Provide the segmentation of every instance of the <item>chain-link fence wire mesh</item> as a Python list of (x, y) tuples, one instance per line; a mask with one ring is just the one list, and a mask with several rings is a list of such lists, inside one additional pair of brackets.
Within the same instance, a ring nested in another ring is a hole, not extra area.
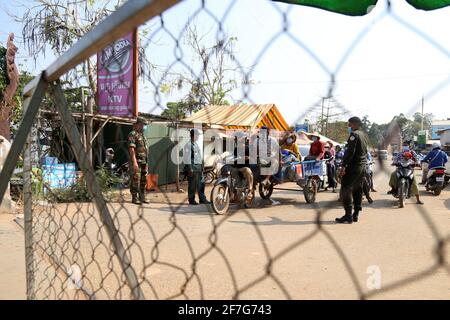
[[(187, 194), (173, 192), (175, 187), (160, 187), (151, 204), (131, 205), (129, 167), (129, 141), (134, 121), (112, 116), (95, 116), (85, 110), (73, 112), (74, 123), (66, 122), (58, 110), (72, 107), (56, 97), (59, 87), (65, 92), (74, 85), (85, 85), (81, 77), (76, 77), (73, 82), (54, 85), (42, 104), (32, 132), (33, 141), (31, 146), (33, 203), (32, 218), (33, 276), (32, 297), (39, 299), (127, 299), (139, 296), (151, 299), (271, 298), (299, 298), (285, 278), (277, 275), (277, 266), (294, 251), (323, 237), (339, 258), (358, 298), (369, 298), (433, 275), (440, 269), (450, 273), (444, 250), (450, 235), (442, 235), (430, 217), (430, 207), (414, 206), (435, 239), (435, 251), (428, 267), (404, 279), (387, 284), (377, 291), (367, 291), (359, 280), (345, 249), (324, 225), (323, 215), (338, 205), (337, 199), (321, 203), (319, 195), (315, 203), (305, 204), (300, 194), (295, 200), (295, 207), (309, 206), (315, 209), (314, 228), (307, 234), (300, 233), (297, 239), (288, 239), (274, 249), (267, 244), (268, 237), (258, 223), (255, 209), (233, 208), (226, 215), (216, 215), (208, 204), (194, 215), (186, 214)], [(162, 45), (159, 41), (163, 36), (172, 40), (173, 55), (167, 57), (167, 65), (157, 65), (144, 79), (153, 96), (151, 115), (167, 109), (163, 98), (167, 91), (188, 85), (186, 99), (187, 109), (216, 103), (225, 90), (226, 80), (219, 78), (219, 84), (207, 92), (198, 85), (210, 81), (206, 78), (219, 67), (233, 71), (236, 77), (227, 85), (242, 92), (234, 100), (257, 104), (252, 98), (252, 75), (269, 49), (276, 49), (278, 38), (285, 37), (308, 55), (329, 77), (326, 97), (332, 97), (338, 82), (337, 77), (344, 65), (351, 63), (351, 54), (370, 30), (389, 18), (427, 41), (431, 47), (449, 57), (448, 51), (418, 27), (409, 24), (393, 10), (388, 1), (385, 11), (359, 33), (349, 45), (336, 68), (330, 70), (317, 54), (290, 29), (289, 16), (292, 6), (270, 3), (283, 20), (280, 28), (265, 36), (268, 40), (251, 63), (243, 65), (227, 44), (226, 26), (229, 15), (238, 1), (228, 1), (223, 13), (218, 15), (209, 9), (209, 1), (190, 1), (198, 8), (182, 22), (181, 33), (176, 33), (166, 25), (166, 12), (148, 22), (151, 31), (139, 39), (142, 50), (158, 51)], [(172, 158), (174, 147), (182, 149), (189, 139), (189, 129), (194, 126), (189, 122), (153, 120), (149, 116), (150, 128), (144, 129), (145, 135), (154, 137), (147, 142), (153, 172), (166, 173), (166, 183), (173, 182), (166, 172), (177, 170)], [(114, 110), (128, 110), (122, 99), (131, 99), (133, 94), (120, 96), (112, 88), (120, 88), (131, 93), (132, 85), (119, 74), (126, 67), (127, 43), (117, 41), (109, 61), (106, 79), (116, 78), (106, 99)], [(254, 263), (248, 256), (234, 254), (240, 249), (227, 247), (230, 228), (227, 224), (236, 213), (243, 214), (249, 223), (242, 246), (258, 247), (263, 253), (251, 275), (240, 273), (241, 266)], [(92, 182), (81, 169), (80, 158), (69, 136), (77, 129), (87, 156), (92, 148), (92, 164), (95, 169), (95, 180), (103, 192), (92, 196)], [(217, 45), (212, 48), (192, 47), (195, 25), (206, 17), (214, 23), (214, 29), (208, 33)], [(398, 135), (398, 126), (393, 122), (380, 145), (381, 150)], [(427, 93), (427, 98), (448, 88), (449, 78)], [(114, 167), (104, 165), (107, 148), (114, 148)], [(297, 123), (304, 119), (321, 103), (321, 98), (317, 103), (299, 113)], [(382, 159), (374, 177), (392, 172)], [(105, 210), (100, 199), (104, 199), (114, 227), (105, 224)], [(263, 294), (269, 281), (279, 292), (273, 296)], [(405, 116), (411, 116), (418, 106), (407, 106), (403, 109)], [(116, 236), (124, 250), (124, 256), (118, 253), (117, 244), (110, 239)], [(200, 52), (199, 63), (193, 63), (192, 50)], [(337, 106), (343, 114), (352, 114), (342, 103)], [(157, 127), (159, 121), (163, 130), (151, 136), (150, 131)], [(130, 283), (130, 271), (137, 276)], [(187, 189), (185, 180), (179, 187)], [(196, 223), (188, 223), (187, 219), (195, 219)], [(182, 137), (177, 144), (176, 133)], [(137, 151), (140, 142), (134, 141)], [(91, 119), (92, 129), (87, 125)]]

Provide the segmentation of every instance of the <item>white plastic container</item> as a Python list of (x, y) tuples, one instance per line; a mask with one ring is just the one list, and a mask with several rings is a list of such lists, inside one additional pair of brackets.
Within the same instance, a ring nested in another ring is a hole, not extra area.
[[(7, 154), (8, 154), (11, 147), (11, 143), (8, 140), (2, 136), (0, 136), (0, 172), (3, 168), (3, 166), (6, 160)], [(14, 207), (11, 199), (9, 185), (8, 186), (2, 201), (0, 205), (0, 214), (5, 213), (13, 213), (13, 211)]]

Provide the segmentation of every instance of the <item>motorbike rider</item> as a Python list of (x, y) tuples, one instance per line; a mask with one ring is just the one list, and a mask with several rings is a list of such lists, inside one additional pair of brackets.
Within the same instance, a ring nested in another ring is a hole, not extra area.
[(343, 158), (345, 153), (343, 148), (339, 145), (337, 145), (335, 149), (336, 151), (336, 159), (341, 159)]
[(433, 174), (433, 169), (441, 167), (444, 167), (448, 160), (448, 156), (445, 152), (441, 150), (441, 146), (439, 142), (434, 142), (432, 145), (432, 149), (422, 161), (423, 162), (429, 162), (427, 178), (427, 181)]
[[(394, 160), (393, 165), (397, 164), (404, 159), (409, 160), (407, 159), (412, 159), (415, 164), (416, 160), (413, 155), (414, 154), (410, 152), (409, 142), (405, 142), (403, 145), (402, 152), (400, 152)], [(415, 195), (417, 204), (424, 204), (420, 199), (420, 197), (417, 182), (414, 175), (413, 175), (411, 187), (411, 192)], [(396, 192), (397, 182), (397, 176), (396, 171), (393, 171), (390, 176), (389, 185), (392, 189), (387, 193), (389, 194), (393, 194)]]
[(262, 166), (265, 168), (259, 168), (260, 172), (264, 169), (270, 169), (272, 174), (265, 174), (265, 179), (260, 182), (264, 185), (270, 184), (270, 180), (271, 176), (278, 172), (279, 164), (279, 149), (278, 142), (275, 138), (270, 135), (270, 129), (264, 125), (260, 129), (258, 134), (253, 136), (250, 142), (250, 163), (256, 164), (260, 167)]
[[(240, 160), (240, 161), (235, 160), (235, 165), (239, 172), (241, 172), (247, 181), (249, 190), (246, 201), (247, 204), (250, 205), (255, 195), (254, 184), (254, 172), (252, 172), (256, 169), (254, 165), (250, 164), (249, 142), (249, 138), (245, 133), (241, 133), (236, 136), (236, 141), (234, 149), (234, 155), (235, 159), (240, 158), (240, 156), (244, 157), (244, 161)], [(243, 150), (244, 154), (242, 155), (239, 154), (239, 150), (242, 150), (242, 146), (244, 146)]]

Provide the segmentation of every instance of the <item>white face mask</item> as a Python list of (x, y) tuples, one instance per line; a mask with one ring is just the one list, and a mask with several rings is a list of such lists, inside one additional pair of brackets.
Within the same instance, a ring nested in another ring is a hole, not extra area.
[(293, 140), (292, 138), (288, 138), (287, 141), (288, 144), (290, 144), (294, 141)]
[(314, 141), (314, 142), (318, 140), (318, 138), (314, 136), (312, 137), (312, 141)]

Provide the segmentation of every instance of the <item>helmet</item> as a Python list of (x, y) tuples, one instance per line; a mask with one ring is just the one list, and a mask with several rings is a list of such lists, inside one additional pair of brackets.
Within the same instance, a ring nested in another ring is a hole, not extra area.
[(441, 146), (440, 142), (433, 142), (432, 147), (433, 149), (440, 148), (441, 148)]
[(410, 160), (408, 159), (412, 159), (412, 157), (413, 157), (411, 152), (407, 151), (403, 153), (404, 158)]

